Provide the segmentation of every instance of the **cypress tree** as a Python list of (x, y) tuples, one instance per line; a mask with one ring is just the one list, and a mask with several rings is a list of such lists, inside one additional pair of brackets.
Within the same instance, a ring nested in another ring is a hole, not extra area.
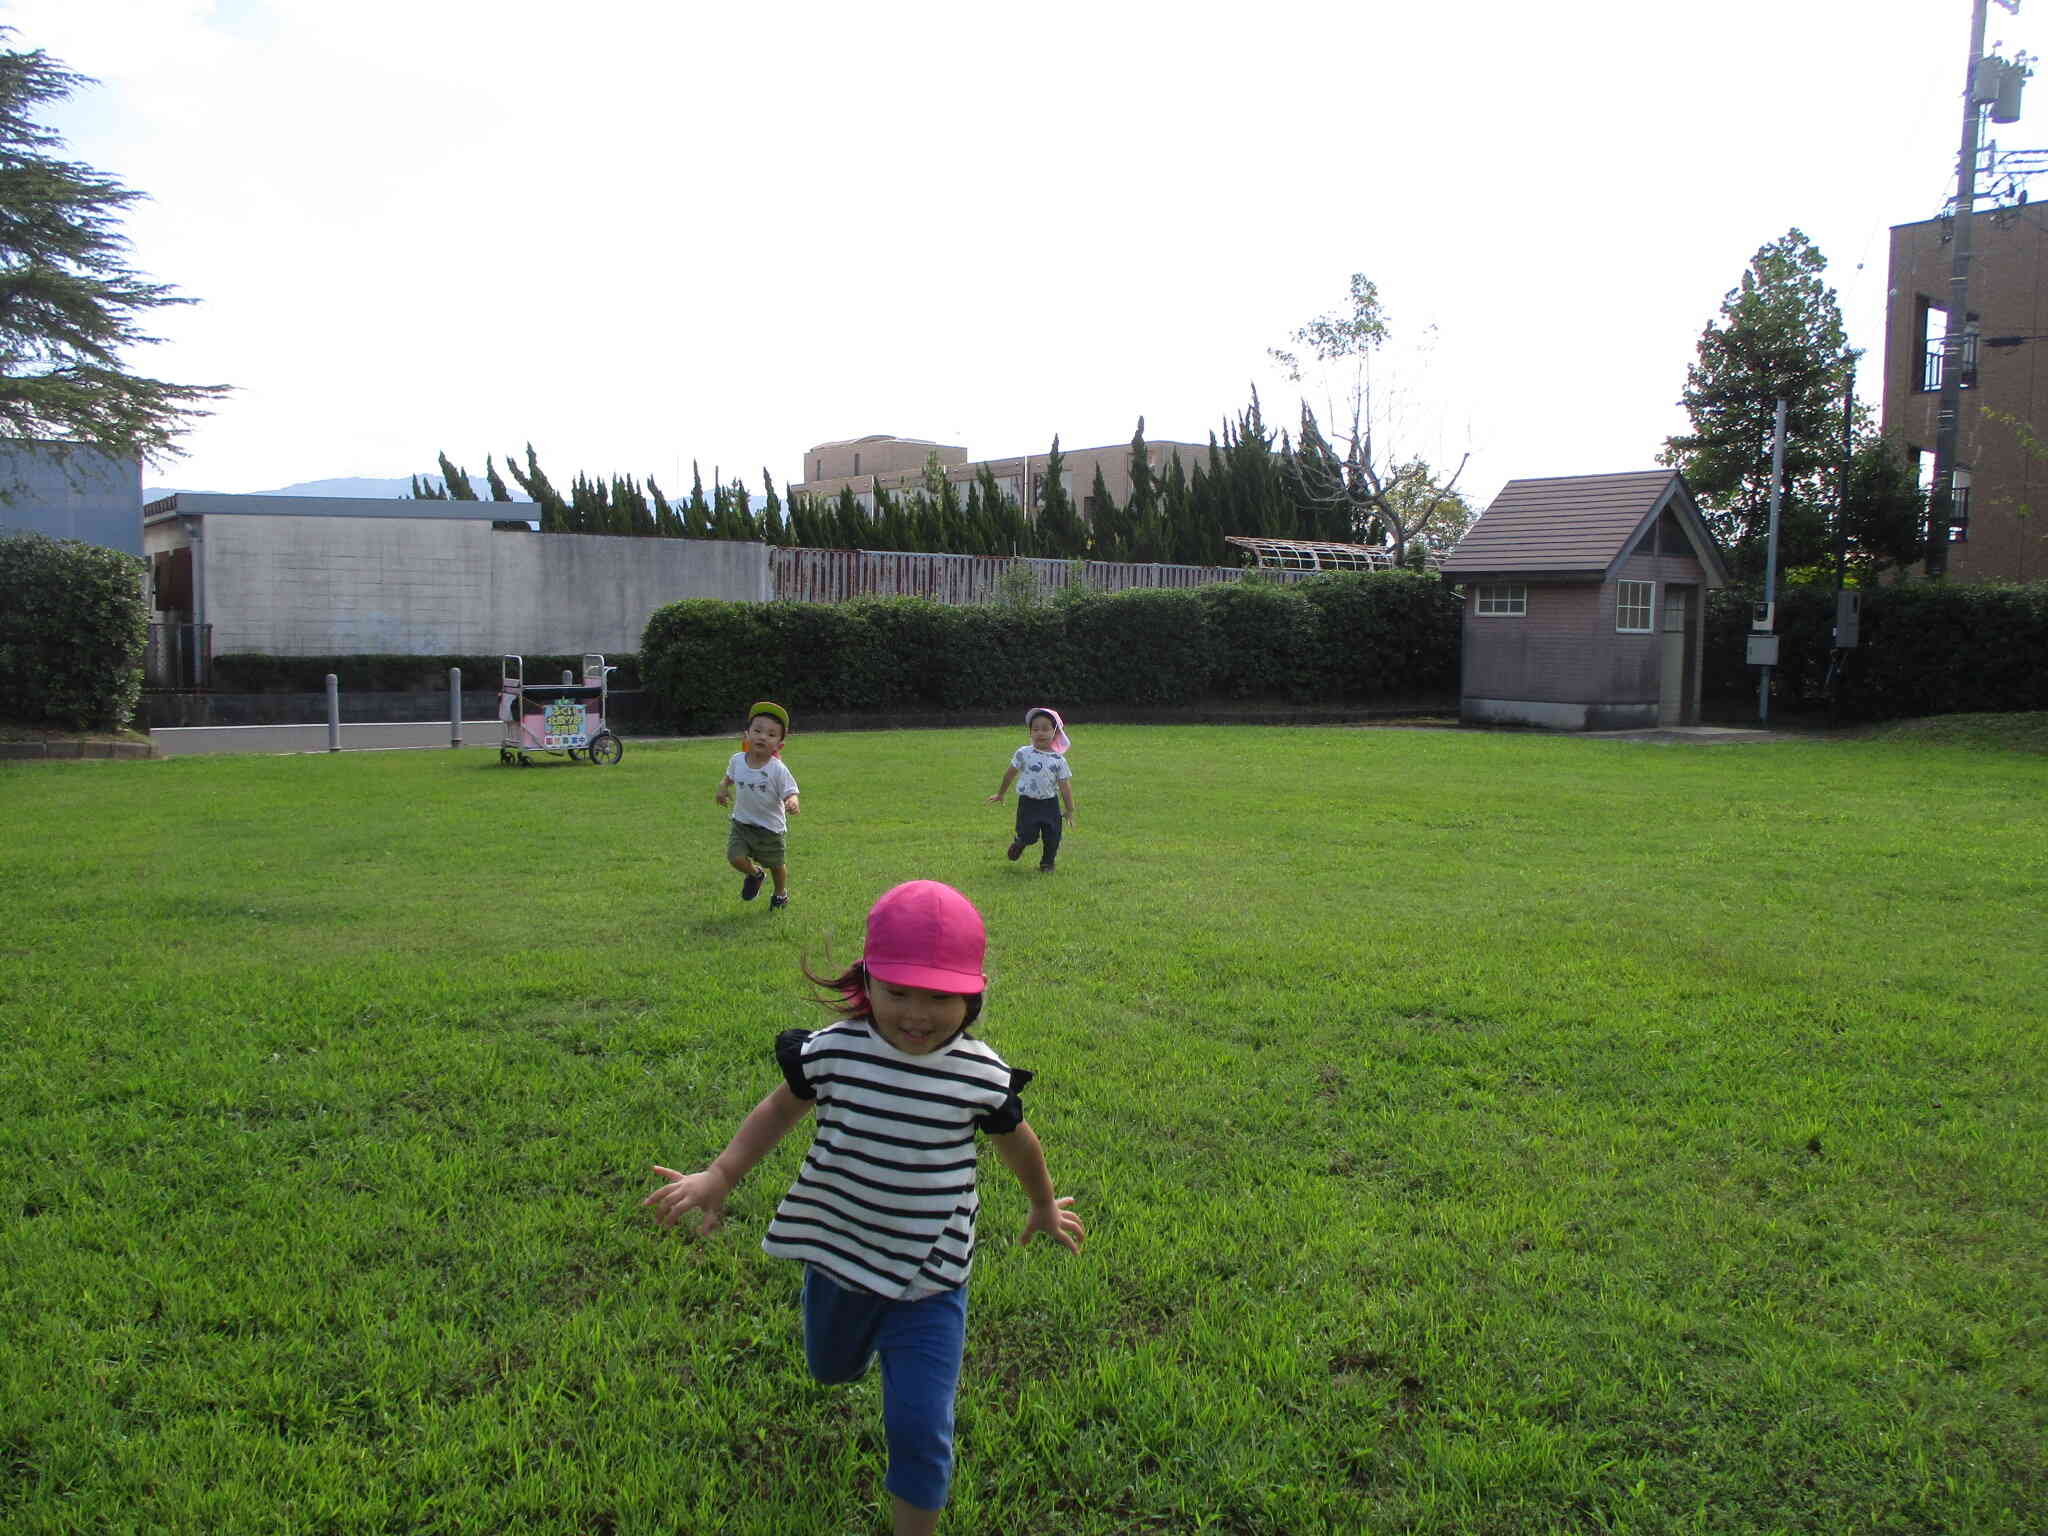
[(857, 549), (866, 545), (866, 516), (850, 484), (843, 486), (833, 506), (829, 547), (848, 549)]
[(656, 480), (651, 475), (648, 484), (648, 494), (652, 501), (656, 535), (665, 538), (682, 537), (682, 519), (661, 491)]
[(1035, 549), (1051, 555), (1067, 556), (1078, 555), (1086, 548), (1086, 532), (1066, 485), (1067, 471), (1059, 437), (1055, 434), (1047, 457), (1035, 526), (1023, 524), (1023, 535), (1016, 548), (999, 546), (995, 552), (1005, 554), (1029, 554)]
[(494, 502), (508, 502), (512, 500), (509, 491), (495, 466), (492, 456), (487, 455), (487, 483), (490, 493), (490, 499)]
[(526, 444), (526, 472), (521, 471), (515, 457), (508, 455), (508, 467), (517, 481), (539, 508), (539, 523), (542, 532), (570, 532), (568, 511), (562, 499), (539, 466), (531, 441)]
[(1166, 559), (1164, 529), (1157, 488), (1144, 435), (1144, 421), (1141, 415), (1131, 445), (1129, 468), (1132, 492), (1122, 520), (1127, 549), (1126, 558), (1134, 562), (1153, 563)]
[(686, 536), (694, 538), (712, 537), (712, 510), (705, 497), (698, 461), (692, 460), (693, 478), (691, 496), (685, 512)]
[(783, 546), (793, 542), (790, 527), (783, 515), (782, 505), (771, 474), (764, 465), (762, 473), (764, 485), (764, 502), (762, 512), (762, 534), (764, 541), (772, 545)]
[(462, 501), (475, 501), (479, 500), (466, 470), (457, 468), (442, 451), (437, 455), (443, 483), (447, 493), (447, 499)]
[(1122, 514), (1108, 488), (1099, 460), (1095, 466), (1089, 500), (1091, 509), (1089, 517), (1088, 540), (1085, 549), (1061, 553), (1070, 557), (1084, 556), (1100, 561), (1120, 561), (1126, 559), (1126, 545)]

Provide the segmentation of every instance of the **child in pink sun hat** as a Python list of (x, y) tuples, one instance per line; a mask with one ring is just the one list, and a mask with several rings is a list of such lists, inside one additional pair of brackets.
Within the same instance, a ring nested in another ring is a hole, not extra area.
[(1014, 753), (997, 790), (987, 801), (999, 805), (1014, 782), (1018, 792), (1014, 837), (1006, 852), (1014, 863), (1029, 845), (1044, 840), (1039, 867), (1043, 874), (1053, 872), (1062, 834), (1062, 805), (1066, 823), (1074, 822), (1075, 814), (1070, 782), (1073, 775), (1065, 757), (1071, 745), (1059, 713), (1044, 705), (1028, 711), (1025, 722), (1031, 739)]
[(986, 934), (980, 914), (962, 893), (937, 881), (916, 880), (891, 888), (870, 909), (863, 960), (836, 977), (813, 977), (839, 1019), (817, 1031), (785, 1030), (774, 1047), (784, 1080), (750, 1112), (723, 1152), (697, 1174), (655, 1166), (665, 1183), (643, 1201), (665, 1228), (698, 1209), (705, 1234), (721, 1226), (726, 1199), (743, 1176), (815, 1107), (814, 1142), (761, 1242), (766, 1253), (803, 1262), (804, 1348), (810, 1372), (821, 1383), (854, 1382), (879, 1358), (893, 1525), (896, 1536), (926, 1536), (936, 1529), (953, 1473), (954, 1400), (963, 1356), (967, 1281), (976, 1244), (975, 1131), (985, 1134), (1027, 1195), (1029, 1210), (1020, 1245), (1040, 1234), (1079, 1254), (1086, 1231), (1068, 1196), (1059, 1198), (1018, 1094), (1034, 1074), (1012, 1067), (968, 1030), (983, 1010)]

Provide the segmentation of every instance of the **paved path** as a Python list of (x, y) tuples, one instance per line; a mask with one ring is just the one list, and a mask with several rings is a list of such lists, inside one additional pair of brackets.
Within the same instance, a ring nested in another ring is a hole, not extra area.
[[(327, 724), (153, 728), (149, 734), (160, 756), (230, 753), (293, 753), (326, 752), (329, 748)], [(443, 721), (396, 723), (341, 723), (339, 737), (341, 750), (450, 747), (450, 722)], [(463, 746), (497, 748), (503, 728), (495, 718), (463, 722)]]

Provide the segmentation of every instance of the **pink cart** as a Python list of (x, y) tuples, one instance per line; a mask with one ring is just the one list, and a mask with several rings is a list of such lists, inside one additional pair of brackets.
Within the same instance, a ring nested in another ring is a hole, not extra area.
[(581, 682), (537, 683), (523, 679), (523, 659), (515, 655), (503, 656), (499, 708), (502, 729), (500, 763), (530, 765), (532, 753), (545, 752), (601, 765), (617, 764), (623, 755), (623, 742), (604, 725), (611, 670), (600, 653), (584, 655)]

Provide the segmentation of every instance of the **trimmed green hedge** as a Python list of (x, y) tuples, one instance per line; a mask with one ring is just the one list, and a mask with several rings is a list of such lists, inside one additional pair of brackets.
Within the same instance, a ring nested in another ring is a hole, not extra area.
[[(2048, 709), (2048, 583), (2014, 586), (1909, 583), (1864, 590), (1858, 646), (1847, 653), (1833, 708), (1845, 720), (1882, 720), (1961, 712), (2022, 712)], [(1823, 705), (1836, 602), (1832, 587), (1788, 588), (1778, 599), (1779, 664), (1773, 673), (1772, 699), (1788, 709)], [(1726, 699), (1755, 695), (1758, 677), (1744, 659), (1752, 595), (1724, 590), (1709, 605), (1703, 687), (1708, 696)]]
[(1255, 582), (1190, 590), (1072, 591), (1041, 607), (948, 606), (913, 598), (866, 599), (831, 605), (684, 600), (656, 610), (641, 639), (642, 679), (675, 729), (693, 733), (718, 730), (755, 698), (772, 697), (803, 712), (997, 710), (1050, 701), (1080, 706), (1188, 704), (1221, 697), (1350, 702), (1389, 698), (1448, 698), (1457, 686), (1459, 603), (1438, 580), (1410, 573), (1320, 576), (1288, 588)]
[[(447, 688), (449, 667), (460, 667), (465, 690), (495, 690), (501, 677), (502, 656), (430, 656), (379, 654), (323, 656), (274, 656), (250, 653), (231, 653), (212, 658), (211, 691), (223, 693), (324, 693), (326, 674), (333, 673), (344, 691), (421, 692)], [(528, 681), (556, 682), (564, 669), (580, 675), (582, 659), (580, 655), (528, 655), (523, 658), (524, 674)], [(606, 655), (607, 664), (618, 668), (611, 678), (613, 688), (638, 688), (638, 657)]]
[(21, 532), (0, 537), (0, 716), (24, 724), (86, 731), (127, 729), (139, 704), (149, 616), (143, 585), (145, 568), (140, 558), (82, 541)]

